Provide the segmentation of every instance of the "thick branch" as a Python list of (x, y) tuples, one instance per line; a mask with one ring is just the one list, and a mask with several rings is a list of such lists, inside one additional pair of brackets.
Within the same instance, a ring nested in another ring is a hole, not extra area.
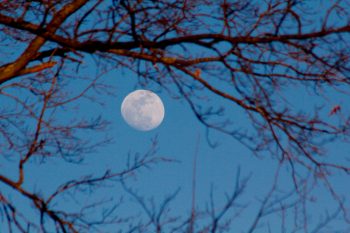
[[(20, 56), (17, 60), (0, 68), (0, 84), (1, 84), (9, 80), (18, 75), (21, 70), (26, 67), (29, 62), (35, 57), (39, 50), (44, 44), (47, 40), (39, 35), (28, 44), (28, 46), (24, 52)], [(54, 34), (61, 25), (66, 19), (68, 17), (85, 4), (88, 0), (76, 0), (66, 5), (59, 11), (54, 15), (52, 20), (45, 28), (46, 33), (50, 34)], [(1, 15), (0, 20), (6, 19), (4, 15)]]

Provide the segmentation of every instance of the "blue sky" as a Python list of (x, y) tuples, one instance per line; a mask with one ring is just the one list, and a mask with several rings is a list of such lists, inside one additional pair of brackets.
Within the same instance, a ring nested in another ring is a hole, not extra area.
[[(236, 232), (246, 230), (251, 223), (260, 205), (259, 201), (268, 193), (273, 181), (276, 168), (276, 161), (270, 158), (268, 154), (259, 158), (253, 156), (251, 152), (233, 138), (218, 132), (210, 131), (210, 140), (218, 144), (214, 148), (209, 145), (207, 139), (207, 130), (197, 119), (186, 102), (169, 97), (167, 93), (156, 88), (149, 88), (161, 97), (165, 106), (165, 117), (163, 122), (157, 129), (147, 132), (137, 131), (126, 124), (120, 115), (120, 106), (124, 97), (133, 90), (146, 88), (138, 85), (134, 74), (114, 71), (104, 74), (103, 79), (111, 86), (115, 96), (111, 96), (102, 94), (97, 96), (100, 100), (104, 101), (104, 107), (81, 99), (77, 104), (78, 108), (73, 112), (66, 112), (61, 114), (71, 114), (77, 117), (95, 117), (99, 114), (109, 121), (110, 125), (99, 135), (103, 137), (107, 135), (113, 140), (110, 144), (102, 146), (94, 152), (83, 155), (84, 161), (80, 164), (68, 164), (58, 159), (50, 159), (43, 163), (34, 160), (28, 170), (32, 175), (26, 180), (25, 187), (33, 190), (37, 190), (44, 195), (58, 186), (61, 181), (65, 181), (90, 174), (101, 175), (106, 169), (119, 170), (124, 168), (128, 153), (143, 153), (149, 149), (152, 140), (157, 138), (159, 148), (155, 155), (168, 158), (176, 162), (157, 164), (149, 170), (144, 170), (128, 181), (131, 187), (147, 199), (153, 197), (158, 206), (165, 196), (170, 194), (180, 188), (180, 192), (170, 206), (173, 215), (188, 216), (190, 212), (191, 202), (193, 163), (198, 137), (199, 141), (196, 182), (196, 208), (203, 210), (209, 202), (210, 194), (210, 188), (214, 187), (214, 195), (218, 207), (223, 206), (225, 199), (225, 193), (230, 193), (234, 189), (237, 169), (240, 168), (242, 178), (250, 176), (247, 188), (238, 202), (243, 205), (249, 205), (235, 221), (230, 228)], [(117, 211), (121, 216), (144, 214), (133, 198), (124, 192), (117, 182), (111, 187), (94, 192), (79, 200), (91, 201), (100, 199), (117, 201), (123, 195), (125, 202)], [(323, 213), (325, 207), (331, 210), (337, 209), (336, 203), (321, 183), (319, 188), (314, 192), (317, 198), (317, 203), (309, 204), (308, 211), (314, 221), (318, 220)], [(238, 111), (232, 110), (230, 117), (234, 124), (243, 128), (250, 124)], [(336, 174), (332, 179), (336, 187), (344, 194), (350, 190), (343, 183), (346, 177)], [(289, 172), (282, 172), (283, 176), (279, 177), (282, 189), (289, 190), (293, 188)], [(3, 163), (1, 171), (5, 174), (9, 174), (16, 170), (13, 163)], [(68, 197), (59, 202), (58, 206), (74, 209), (75, 205)], [(270, 224), (276, 226), (280, 224), (280, 216), (276, 215), (269, 219)], [(96, 68), (92, 65), (82, 72), (88, 75), (94, 73)], [(302, 107), (307, 101), (301, 96), (294, 104)], [(18, 198), (23, 204), (24, 209), (28, 208), (24, 199), (12, 194), (13, 199)], [(266, 224), (254, 232), (266, 232)], [(224, 101), (216, 101), (217, 107), (228, 103)], [(106, 230), (114, 232), (116, 226), (108, 226)], [(334, 153), (341, 153), (345, 151), (339, 146)], [(90, 137), (98, 139), (92, 131)], [(28, 209), (29, 215), (37, 215)], [(279, 232), (278, 227), (271, 232)]]
[[(196, 181), (196, 207), (202, 211), (209, 202), (210, 188), (214, 187), (214, 195), (218, 207), (224, 204), (226, 193), (231, 193), (235, 185), (237, 169), (240, 168), (242, 178), (250, 176), (246, 190), (238, 203), (248, 206), (234, 222), (231, 229), (238, 232), (246, 230), (253, 220), (260, 206), (260, 202), (269, 191), (272, 185), (277, 165), (276, 161), (267, 154), (257, 158), (241, 144), (229, 136), (210, 130), (210, 139), (218, 144), (214, 148), (209, 145), (206, 136), (207, 130), (197, 119), (185, 101), (172, 98), (165, 92), (160, 90), (156, 87), (148, 89), (156, 92), (162, 98), (165, 108), (165, 117), (163, 122), (157, 129), (146, 132), (138, 131), (127, 125), (121, 117), (120, 106), (124, 97), (133, 90), (146, 88), (138, 85), (134, 74), (114, 71), (106, 73), (103, 77), (107, 84), (112, 87), (113, 96), (101, 94), (97, 97), (104, 102), (104, 106), (81, 100), (73, 115), (90, 118), (101, 114), (110, 122), (110, 126), (98, 135), (103, 136), (107, 135), (113, 139), (109, 145), (104, 145), (94, 152), (83, 156), (85, 161), (79, 165), (62, 163), (59, 159), (55, 160), (49, 160), (41, 165), (34, 163), (31, 170), (35, 175), (26, 185), (37, 188), (44, 192), (55, 187), (53, 180), (57, 180), (57, 186), (60, 181), (89, 174), (98, 175), (103, 173), (106, 169), (119, 170), (124, 168), (127, 155), (135, 153), (143, 153), (149, 149), (152, 140), (158, 138), (158, 150), (155, 156), (163, 156), (176, 162), (157, 164), (149, 170), (143, 170), (127, 182), (135, 190), (146, 199), (153, 197), (158, 206), (164, 197), (180, 188), (180, 192), (170, 206), (173, 215), (188, 216), (191, 207), (192, 178), (194, 157), (198, 138), (199, 142)], [(120, 185), (117, 183), (110, 187), (83, 197), (87, 200), (108, 199), (118, 200), (123, 195), (125, 202), (116, 212), (123, 216), (143, 213), (139, 205), (121, 189)], [(310, 228), (314, 226), (327, 207), (331, 212), (337, 209), (336, 203), (321, 183), (312, 194), (317, 198), (317, 203), (308, 203), (307, 211), (312, 217)], [(293, 189), (290, 174), (284, 166), (279, 180), (279, 187), (285, 192)], [(240, 112), (232, 110), (230, 116), (234, 124), (243, 128), (251, 123), (242, 117)], [(345, 194), (348, 190), (343, 184), (345, 177), (340, 174), (336, 173), (333, 180), (335, 186), (339, 188), (340, 193)], [(277, 227), (271, 232), (279, 232), (280, 216), (275, 214), (268, 222)], [(301, 106), (307, 103), (306, 99), (300, 96), (293, 104), (297, 106)], [(89, 75), (93, 73), (95, 67), (91, 65), (81, 73)], [(254, 232), (266, 232), (267, 228), (266, 222), (263, 218), (264, 225)], [(73, 207), (72, 203), (65, 200), (60, 205)], [(227, 101), (218, 101), (216, 106), (225, 105)], [(113, 232), (114, 226), (106, 227)], [(339, 153), (344, 151), (338, 147)], [(289, 224), (294, 223), (290, 220)]]

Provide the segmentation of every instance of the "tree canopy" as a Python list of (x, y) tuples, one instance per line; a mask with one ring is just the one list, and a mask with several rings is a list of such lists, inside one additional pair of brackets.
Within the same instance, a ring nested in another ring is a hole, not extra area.
[[(184, 100), (197, 119), (208, 129), (207, 142), (215, 147), (215, 139), (209, 135), (213, 131), (228, 135), (248, 148), (253, 156), (271, 159), (271, 163), (287, 169), (292, 180), (293, 194), (298, 200), (278, 208), (274, 206), (285, 199), (275, 200), (270, 194), (262, 202), (260, 213), (247, 232), (255, 232), (258, 228), (259, 219), (267, 213), (278, 213), (305, 200), (305, 183), (322, 183), (337, 202), (345, 224), (349, 219), (345, 199), (334, 190), (331, 174), (349, 175), (350, 171), (349, 158), (344, 155), (337, 156), (333, 144), (349, 149), (349, 110), (347, 100), (349, 96), (350, 0), (325, 1), (271, 0), (222, 0), (218, 1), (198, 0), (59, 0), (13, 1), (1, 0), (0, 5), (0, 155), (9, 163), (16, 166), (16, 172), (10, 174), (0, 169), (0, 183), (12, 191), (0, 192), (0, 215), (10, 231), (33, 232), (90, 232), (109, 222), (108, 214), (100, 221), (88, 220), (84, 214), (69, 214), (69, 210), (56, 210), (52, 203), (64, 192), (84, 192), (86, 187), (94, 188), (107, 181), (116, 181), (124, 187), (124, 191), (135, 198), (148, 215), (151, 226), (144, 226), (136, 220), (118, 218), (114, 223), (130, 221), (130, 229), (117, 229), (124, 232), (230, 232), (229, 222), (222, 225), (220, 220), (242, 193), (247, 180), (237, 175), (235, 191), (227, 197), (227, 205), (218, 212), (208, 211), (212, 219), (204, 224), (197, 221), (193, 212), (182, 222), (175, 219), (166, 223), (179, 224), (170, 231), (160, 219), (173, 196), (167, 197), (158, 210), (149, 209), (140, 195), (127, 184), (126, 177), (140, 169), (166, 161), (166, 158), (156, 156), (155, 144), (142, 156), (135, 157), (133, 163), (118, 171), (106, 170), (102, 176), (88, 176), (63, 183), (54, 192), (44, 195), (25, 189), (25, 179), (32, 174), (24, 169), (33, 161), (45, 161), (56, 157), (67, 163), (81, 163), (87, 154), (110, 142), (104, 134), (108, 129), (104, 116), (88, 119), (74, 118), (74, 104), (82, 99), (96, 103), (104, 103), (98, 92), (113, 96), (113, 91), (100, 78), (110, 70), (135, 73), (139, 86), (147, 87), (155, 86), (173, 98)], [(38, 212), (39, 221), (24, 217), (22, 204), (11, 202), (12, 195), (23, 195)], [(84, 64), (94, 65), (99, 75), (81, 76), (81, 68)], [(232, 111), (239, 111), (249, 124), (237, 125)], [(309, 232), (306, 228), (295, 225), (294, 231)], [(322, 223), (313, 232), (321, 232)], [(224, 101), (226, 105), (217, 105), (218, 101)], [(331, 213), (323, 223), (332, 219)]]

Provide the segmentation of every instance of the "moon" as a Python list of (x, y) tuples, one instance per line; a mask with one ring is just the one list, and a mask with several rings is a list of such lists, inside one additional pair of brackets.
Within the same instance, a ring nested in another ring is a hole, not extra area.
[(121, 106), (121, 112), (122, 116), (128, 125), (138, 130), (143, 131), (148, 131), (157, 128), (162, 122), (164, 118), (165, 112), (163, 103), (159, 96), (151, 91), (147, 90), (136, 90), (127, 95), (124, 99)]

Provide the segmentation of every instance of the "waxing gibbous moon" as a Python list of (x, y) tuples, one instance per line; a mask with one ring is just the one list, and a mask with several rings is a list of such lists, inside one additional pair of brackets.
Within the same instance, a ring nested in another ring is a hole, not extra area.
[(148, 131), (153, 129), (159, 126), (162, 122), (165, 114), (164, 107), (162, 101), (159, 96), (152, 92), (147, 90), (136, 90), (127, 95), (124, 99), (121, 106), (121, 112), (122, 116), (128, 125), (138, 130), (143, 131)]

